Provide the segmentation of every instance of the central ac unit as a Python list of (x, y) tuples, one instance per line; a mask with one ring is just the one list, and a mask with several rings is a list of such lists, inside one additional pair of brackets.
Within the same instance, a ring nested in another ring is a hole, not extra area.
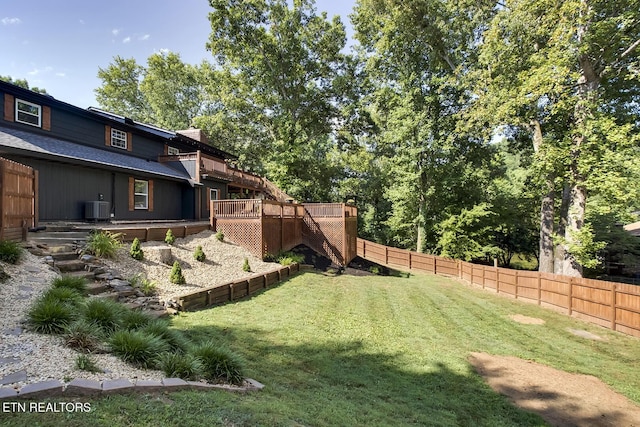
[(85, 203), (85, 219), (90, 220), (108, 220), (110, 217), (110, 206), (109, 202), (103, 201), (90, 201)]

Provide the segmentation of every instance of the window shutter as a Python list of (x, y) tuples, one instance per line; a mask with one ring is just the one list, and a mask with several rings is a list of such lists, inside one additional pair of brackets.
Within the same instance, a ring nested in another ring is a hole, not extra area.
[(107, 125), (105, 125), (105, 144), (106, 146), (110, 146), (111, 144), (111, 127)]
[(127, 132), (127, 151), (131, 152), (132, 150), (132, 134), (131, 132)]
[(5, 94), (4, 101), (4, 120), (13, 122), (14, 120), (14, 96), (9, 94)]
[(149, 180), (148, 183), (148, 211), (151, 212), (153, 211), (154, 202), (153, 193), (154, 195), (153, 187), (153, 180)]
[(45, 130), (50, 131), (51, 129), (51, 111), (50, 107), (46, 106), (42, 106), (42, 129)]
[(129, 211), (134, 211), (134, 199), (135, 185), (135, 181), (133, 177), (129, 177), (129, 188), (128, 197), (129, 195), (128, 202), (128, 207)]

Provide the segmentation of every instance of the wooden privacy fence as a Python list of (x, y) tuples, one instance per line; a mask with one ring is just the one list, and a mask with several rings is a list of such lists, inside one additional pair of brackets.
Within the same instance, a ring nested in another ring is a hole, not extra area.
[(0, 158), (0, 185), (1, 189), (0, 202), (0, 240), (7, 240), (18, 241), (25, 240), (28, 228), (36, 225), (38, 221), (37, 214), (38, 210), (37, 201), (37, 171), (30, 167), (6, 159)]
[(266, 255), (289, 250), (301, 244), (305, 244), (340, 265), (347, 265), (356, 255), (357, 223), (357, 211), (355, 207), (343, 204), (333, 203), (302, 204), (287, 203), (258, 199), (211, 201), (211, 225), (214, 230), (220, 231), (231, 241), (242, 246), (255, 256), (262, 258)]
[(243, 298), (251, 295), (281, 281), (301, 270), (298, 264), (293, 264), (288, 266), (282, 266), (270, 272), (254, 275), (250, 277), (219, 285), (175, 297), (173, 299), (181, 310), (194, 310), (208, 307)]
[(640, 286), (530, 271), (524, 271), (480, 265), (385, 246), (361, 239), (357, 239), (357, 255), (370, 261), (396, 268), (457, 277), (488, 290), (559, 311), (623, 333), (640, 337)]

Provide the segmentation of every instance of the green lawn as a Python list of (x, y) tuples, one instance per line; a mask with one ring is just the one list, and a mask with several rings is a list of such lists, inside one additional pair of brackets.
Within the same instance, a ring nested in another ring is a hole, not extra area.
[[(184, 314), (175, 319), (175, 327), (185, 330), (195, 338), (214, 339), (230, 347), (246, 360), (247, 375), (267, 385), (263, 391), (246, 394), (234, 394), (222, 392), (180, 392), (159, 396), (115, 396), (91, 401), (93, 412), (89, 414), (0, 414), (0, 423), (4, 425), (96, 425), (107, 426), (138, 425), (158, 426), (171, 423), (177, 425), (387, 426), (410, 425), (526, 426), (545, 425), (540, 418), (519, 410), (491, 390), (466, 362), (470, 352), (478, 351), (522, 357), (568, 371), (595, 375), (636, 402), (640, 402), (640, 340), (616, 333), (540, 308), (469, 287), (445, 278), (423, 275), (408, 278), (336, 276), (328, 277), (314, 273), (304, 273), (251, 299), (199, 312)], [(525, 325), (509, 320), (512, 313), (545, 319), (546, 325)], [(607, 341), (592, 341), (571, 334), (567, 328), (584, 329), (603, 337)]]

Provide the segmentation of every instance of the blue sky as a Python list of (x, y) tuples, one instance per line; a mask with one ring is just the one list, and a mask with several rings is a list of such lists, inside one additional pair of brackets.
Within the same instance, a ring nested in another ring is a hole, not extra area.
[[(15, 79), (26, 79), (30, 85), (43, 88), (57, 99), (84, 108), (97, 105), (93, 90), (101, 85), (97, 76), (98, 68), (108, 66), (116, 55), (126, 58), (134, 57), (139, 64), (146, 65), (147, 58), (153, 53), (168, 50), (179, 53), (184, 62), (195, 64), (211, 57), (204, 47), (211, 30), (207, 17), (210, 10), (207, 0), (112, 0), (99, 2), (92, 0), (51, 0), (11, 1), (3, 0), (0, 9), (0, 75), (9, 75)], [(326, 11), (330, 17), (340, 15), (343, 23), (348, 26), (355, 0), (315, 0), (318, 12)]]

